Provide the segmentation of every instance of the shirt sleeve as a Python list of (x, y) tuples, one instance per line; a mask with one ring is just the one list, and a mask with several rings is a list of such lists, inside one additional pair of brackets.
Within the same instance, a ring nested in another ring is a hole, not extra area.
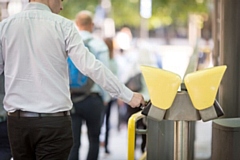
[(3, 72), (4, 68), (4, 62), (2, 50), (2, 41), (0, 41), (0, 76)]
[(103, 63), (96, 59), (94, 55), (89, 52), (84, 46), (82, 39), (78, 33), (78, 32), (74, 26), (73, 24), (72, 26), (66, 35), (66, 51), (76, 67), (84, 74), (88, 76), (104, 89), (113, 97), (122, 99), (123, 101), (127, 103), (131, 100), (133, 96), (133, 92), (126, 87), (125, 85), (120, 82), (117, 78)]
[[(97, 52), (96, 58), (100, 61), (108, 68), (109, 68), (109, 52), (107, 47), (104, 42), (97, 39), (95, 43), (99, 45), (97, 46), (96, 47), (96, 54)], [(109, 92), (107, 92), (99, 86), (97, 86), (99, 89), (102, 96), (103, 101), (105, 102), (109, 102), (111, 98), (110, 97), (108, 93)]]

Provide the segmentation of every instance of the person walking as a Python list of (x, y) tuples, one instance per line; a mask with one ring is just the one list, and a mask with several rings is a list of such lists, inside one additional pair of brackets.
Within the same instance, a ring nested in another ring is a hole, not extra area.
[(84, 43), (73, 22), (57, 14), (63, 9), (61, 0), (30, 0), (23, 11), (7, 18), (0, 22), (0, 75), (4, 70), (5, 80), (5, 96), (3, 102), (4, 108), (8, 113), (7, 121), (9, 140), (13, 157), (14, 160), (52, 159), (59, 160), (67, 160), (73, 143), (70, 112), (72, 108), (72, 103), (70, 95), (67, 57), (70, 57), (73, 62), (80, 71), (87, 75), (103, 88), (110, 93), (111, 96), (122, 99), (132, 107), (137, 107), (141, 104), (144, 105), (144, 99), (142, 94), (131, 91), (114, 76), (110, 70), (99, 61), (84, 47)]
[[(105, 153), (108, 154), (110, 154), (109, 145), (109, 138), (110, 124), (111, 109), (113, 105), (113, 104), (117, 104), (117, 99), (115, 98), (111, 98), (111, 99), (108, 103), (106, 107), (105, 114), (105, 123), (104, 128), (105, 126), (104, 144)], [(105, 38), (104, 37), (104, 42), (105, 42), (108, 48), (109, 52), (109, 68), (112, 72), (113, 73), (117, 76), (118, 67), (114, 57), (114, 50), (113, 39), (109, 37)]]
[[(105, 91), (98, 85), (96, 83), (90, 87), (90, 94), (86, 95), (80, 91), (75, 91), (71, 94), (73, 105), (73, 109), (71, 115), (72, 120), (73, 138), (73, 145), (69, 156), (69, 160), (78, 160), (79, 156), (79, 150), (81, 146), (81, 133), (82, 123), (85, 122), (87, 127), (87, 132), (89, 143), (89, 147), (87, 156), (86, 160), (97, 160), (98, 158), (100, 143), (100, 136), (101, 128), (104, 116), (104, 112), (107, 104), (110, 100), (109, 94)], [(94, 36), (92, 33), (94, 28), (93, 17), (91, 12), (86, 10), (82, 10), (77, 14), (75, 19), (75, 23), (83, 40), (88, 48), (94, 55), (97, 59), (105, 64), (105, 66), (109, 68), (109, 51), (107, 46), (103, 40)], [(84, 98), (80, 97), (84, 96)]]

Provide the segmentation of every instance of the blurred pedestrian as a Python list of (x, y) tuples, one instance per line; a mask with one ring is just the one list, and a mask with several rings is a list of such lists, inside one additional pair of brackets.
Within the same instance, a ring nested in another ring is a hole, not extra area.
[[(72, 121), (73, 136), (74, 142), (69, 156), (69, 160), (77, 160), (79, 156), (79, 151), (81, 144), (81, 131), (82, 123), (85, 122), (87, 127), (87, 132), (89, 143), (89, 147), (87, 156), (86, 160), (97, 160), (99, 152), (100, 142), (99, 138), (105, 110), (107, 104), (110, 100), (109, 94), (105, 91), (98, 85), (96, 83), (89, 88), (90, 94), (86, 95), (79, 90), (72, 92), (71, 90), (71, 94), (73, 105), (73, 111), (71, 115)], [(96, 57), (100, 61), (107, 67), (109, 67), (109, 51), (107, 46), (103, 40), (94, 36), (92, 33), (94, 28), (94, 25), (91, 11), (84, 10), (79, 12), (76, 16), (75, 21), (76, 25), (83, 40), (88, 48)], [(86, 98), (79, 98), (84, 96)], [(78, 98), (83, 99), (79, 100)]]
[(122, 99), (133, 107), (136, 107), (144, 103), (143, 95), (131, 91), (122, 84), (118, 80), (112, 73), (85, 48), (81, 37), (72, 21), (57, 15), (62, 9), (62, 0), (30, 0), (23, 11), (5, 19), (0, 24), (0, 75), (4, 70), (5, 80), (5, 87), (4, 108), (8, 113), (8, 132), (11, 149), (14, 160), (52, 159), (65, 160), (68, 158), (73, 142), (72, 135), (70, 111), (72, 107), (72, 104), (70, 96), (67, 57), (69, 56), (78, 69), (90, 77), (113, 96)]
[[(109, 138), (110, 124), (111, 123), (110, 121), (111, 109), (113, 105), (114, 104), (118, 101), (116, 101), (117, 99), (115, 98), (110, 98), (112, 99), (108, 102), (105, 113), (105, 129), (104, 146), (105, 152), (106, 154), (110, 154), (109, 148), (108, 146), (109, 142)], [(117, 75), (118, 67), (114, 57), (114, 50), (113, 39), (111, 38), (104, 38), (104, 40), (108, 47), (109, 51), (109, 69), (116, 75)]]
[[(128, 27), (124, 27), (119, 31), (118, 31), (115, 37), (114, 41), (116, 54), (115, 57), (116, 62), (118, 67), (117, 76), (121, 82), (125, 84), (129, 78), (130, 74), (129, 76), (130, 69), (132, 71), (135, 71), (135, 69), (132, 69), (133, 62), (134, 62), (131, 52), (127, 52), (131, 50), (132, 39), (132, 35), (131, 31)], [(127, 105), (123, 101), (118, 99), (117, 101), (118, 109), (118, 131), (120, 131), (122, 127), (123, 126), (127, 125), (128, 118), (127, 113)]]
[[(118, 48), (119, 46), (119, 51), (116, 57), (117, 62), (119, 70), (118, 72), (119, 74), (118, 76), (121, 81), (130, 89), (135, 92), (145, 92), (145, 85), (143, 82), (143, 78), (140, 70), (139, 57), (140, 59), (139, 54), (140, 54), (135, 45), (133, 45), (132, 35), (131, 31), (128, 27), (124, 27), (117, 33), (116, 38)], [(129, 119), (134, 113), (136, 113), (142, 110), (139, 108), (131, 108), (127, 103), (123, 102), (120, 100), (118, 100), (119, 108), (122, 109), (126, 109), (124, 115), (124, 120), (125, 120), (127, 124)], [(141, 150), (143, 152), (145, 151), (146, 141), (146, 135), (144, 134), (140, 136), (142, 137)], [(137, 128), (147, 129), (146, 128), (146, 126), (142, 120), (137, 122)], [(140, 57), (143, 58), (147, 58), (145, 57)]]
[(0, 108), (0, 159), (3, 160), (10, 160), (12, 156), (11, 155), (11, 151), (9, 141), (7, 129), (7, 113), (4, 109), (3, 107), (3, 103), (2, 102), (5, 94), (4, 89), (4, 74), (0, 75), (0, 101), (1, 99)]

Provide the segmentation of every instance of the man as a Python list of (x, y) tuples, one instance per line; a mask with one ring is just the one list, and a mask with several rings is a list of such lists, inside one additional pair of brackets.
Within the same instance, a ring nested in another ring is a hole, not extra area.
[(71, 119), (69, 111), (72, 107), (69, 88), (69, 81), (67, 59), (68, 55), (80, 71), (90, 77), (113, 96), (121, 99), (134, 107), (144, 104), (144, 100), (142, 95), (138, 93), (134, 93), (121, 84), (113, 74), (85, 48), (82, 39), (77, 31), (73, 22), (63, 17), (57, 15), (62, 9), (62, 0), (30, 0), (30, 2), (22, 12), (3, 20), (0, 24), (0, 75), (4, 70), (5, 78), (5, 88), (4, 107), (8, 114), (8, 131), (12, 154), (14, 160), (52, 159), (67, 160), (72, 144), (72, 140)]
[[(89, 148), (86, 160), (97, 160), (99, 151), (100, 142), (99, 138), (103, 119), (104, 111), (107, 104), (110, 99), (109, 94), (107, 93), (96, 84), (94, 84), (90, 89), (90, 94), (86, 96), (83, 100), (78, 100), (78, 97), (85, 96), (80, 92), (76, 92), (72, 93), (73, 111), (71, 115), (72, 119), (73, 139), (73, 146), (70, 153), (69, 160), (78, 160), (79, 156), (79, 148), (81, 144), (81, 130), (83, 119), (86, 123), (89, 143)], [(103, 40), (95, 37), (92, 34), (94, 27), (92, 16), (92, 13), (89, 11), (84, 10), (84, 11), (79, 12), (76, 16), (75, 22), (81, 36), (85, 44), (88, 48), (96, 57), (99, 60), (105, 64), (105, 66), (109, 67), (109, 51), (107, 46)]]

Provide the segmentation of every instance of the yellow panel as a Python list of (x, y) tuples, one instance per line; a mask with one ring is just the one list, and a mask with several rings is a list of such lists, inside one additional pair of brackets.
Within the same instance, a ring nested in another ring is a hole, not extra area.
[(192, 102), (195, 108), (199, 110), (202, 110), (212, 106), (216, 97), (217, 92), (221, 81), (227, 67), (224, 64), (223, 66), (219, 66), (197, 71), (186, 75), (184, 79), (185, 84)]
[(153, 67), (145, 66), (141, 66), (141, 68), (143, 75), (144, 79), (146, 83), (152, 104), (155, 106), (165, 110), (171, 107), (172, 104), (176, 95), (178, 89), (182, 81), (180, 76), (172, 72)]

